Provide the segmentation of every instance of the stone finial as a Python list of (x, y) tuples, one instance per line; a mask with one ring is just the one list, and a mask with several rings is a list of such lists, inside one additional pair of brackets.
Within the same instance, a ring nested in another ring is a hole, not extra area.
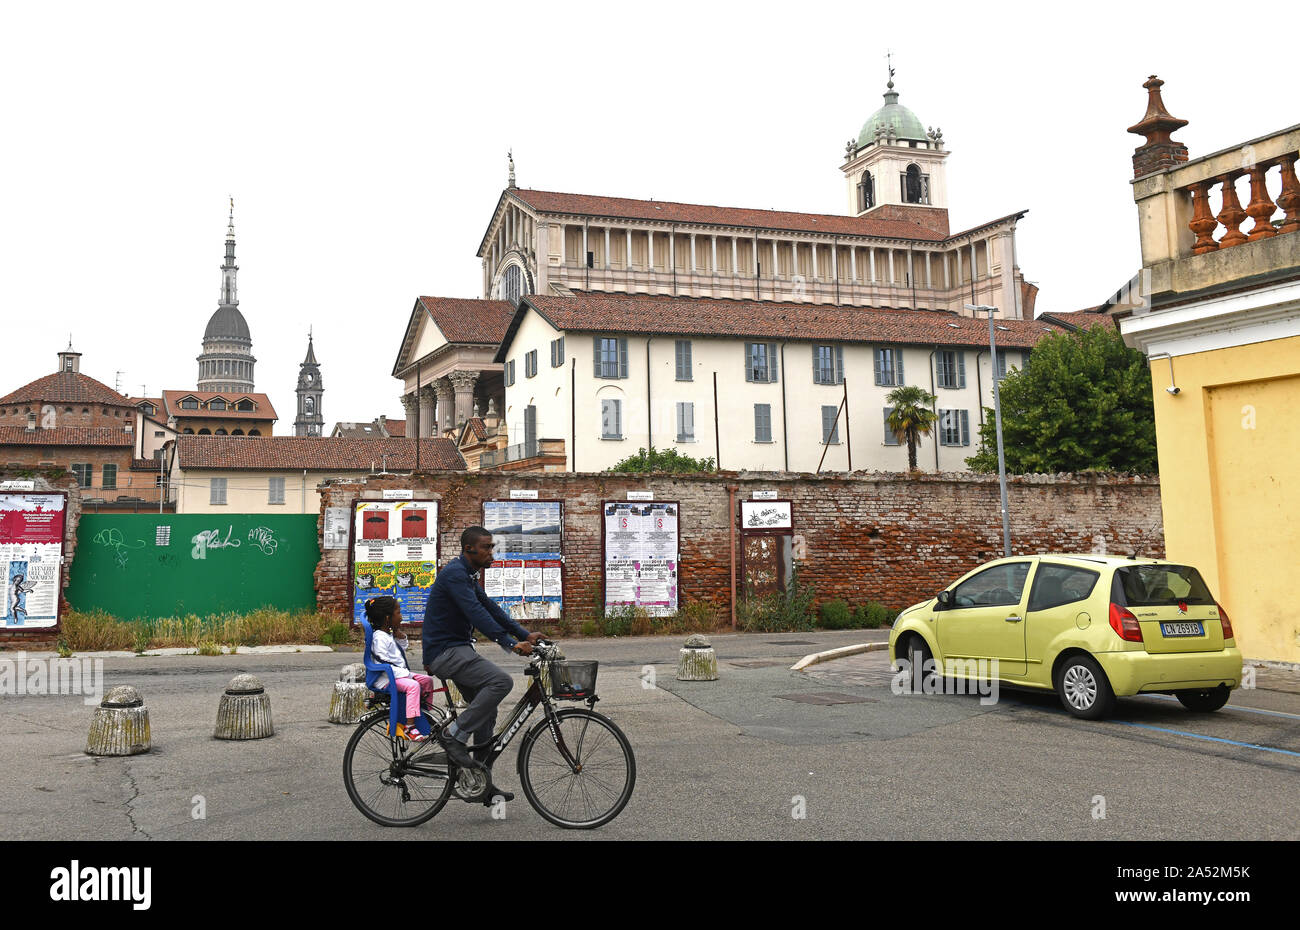
[(143, 700), (137, 689), (129, 685), (120, 685), (108, 690), (101, 702), (101, 707), (112, 708), (138, 707), (143, 705)]
[(345, 682), (364, 682), (365, 676), (365, 666), (361, 663), (352, 663), (344, 666), (339, 673), (338, 681)]
[(1143, 120), (1128, 128), (1128, 132), (1144, 136), (1146, 141), (1136, 149), (1133, 156), (1135, 178), (1188, 161), (1188, 151), (1185, 146), (1171, 138), (1171, 132), (1188, 125), (1188, 121), (1176, 118), (1167, 111), (1163, 102), (1160, 89), (1164, 82), (1153, 74), (1142, 86), (1148, 90), (1148, 105)]
[(694, 649), (698, 649), (711, 648), (711, 642), (705, 635), (696, 633), (690, 636), (686, 639), (683, 648)]
[(257, 677), (251, 674), (243, 673), (232, 678), (226, 689), (226, 694), (251, 694), (262, 693), (265, 689)]

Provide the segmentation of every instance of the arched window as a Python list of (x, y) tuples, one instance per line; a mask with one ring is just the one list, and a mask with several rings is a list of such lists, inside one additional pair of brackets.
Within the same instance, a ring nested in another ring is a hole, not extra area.
[(223, 436), (227, 435), (227, 431), (223, 428), (217, 428), (214, 435)]
[(194, 433), (193, 428), (186, 428), (182, 431), (184, 435), (193, 435)]
[(198, 431), (198, 435), (211, 435), (210, 429), (206, 428), (202, 428)]
[(924, 175), (915, 163), (908, 165), (905, 173), (901, 176), (902, 188), (902, 198), (905, 203), (928, 204), (929, 198), (928, 175)]
[(521, 270), (517, 265), (511, 264), (507, 268), (503, 278), (502, 289), (502, 299), (510, 301), (512, 305), (517, 306), (523, 290), (523, 278)]
[(870, 172), (864, 172), (858, 185), (858, 210), (861, 212), (871, 209), (874, 205), (874, 186), (872, 177)]
[(307, 396), (304, 401), (304, 409), (306, 414), (310, 415), (314, 413), (315, 407), (315, 399), (311, 396)]
[(243, 430), (238, 428), (232, 430), (231, 435), (234, 436), (240, 436), (244, 435)]
[(250, 429), (248, 433), (249, 436), (260, 436), (260, 430), (255, 428), (256, 429)]

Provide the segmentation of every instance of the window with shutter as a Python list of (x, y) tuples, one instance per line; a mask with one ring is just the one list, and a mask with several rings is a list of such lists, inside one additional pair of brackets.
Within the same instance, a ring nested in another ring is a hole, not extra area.
[(676, 381), (693, 381), (692, 345), (690, 340), (676, 340), (675, 345), (676, 367)]
[(513, 386), (515, 383), (515, 360), (510, 360), (506, 363), (505, 376), (505, 380), (506, 386)]
[(966, 387), (966, 381), (964, 357), (964, 351), (956, 351), (957, 369), (957, 387), (963, 389)]
[(526, 378), (533, 378), (537, 373), (537, 350), (531, 350), (525, 354), (525, 374)]
[(755, 442), (771, 442), (771, 421), (769, 404), (754, 404), (755, 430)]
[(1007, 360), (1005, 350), (998, 349), (997, 353), (996, 368), (996, 377), (999, 379), (1005, 378), (1007, 371)]
[(226, 505), (227, 478), (212, 478), (210, 488), (210, 505)]
[(746, 370), (746, 382), (768, 382), (767, 365), (767, 345), (760, 343), (744, 343), (744, 350)]
[(770, 382), (778, 382), (777, 358), (776, 353), (777, 348), (775, 343), (768, 343), (767, 348), (768, 368), (769, 376), (767, 380)]
[(678, 402), (676, 406), (677, 410), (677, 441), (682, 442), (694, 441), (693, 418), (693, 402)]
[(618, 378), (628, 378), (628, 344), (627, 339), (617, 339), (618, 347)]
[(844, 380), (844, 373), (843, 350), (843, 346), (836, 346), (834, 355), (835, 359), (835, 378), (834, 383), (838, 384), (842, 384)]
[(839, 410), (838, 405), (821, 405), (822, 423), (822, 444), (835, 444), (839, 443), (837, 417)]
[(268, 491), (268, 504), (285, 504), (285, 479), (282, 477), (272, 477), (268, 479), (269, 484)]
[(565, 338), (562, 336), (555, 341), (557, 347), (556, 350), (556, 367), (562, 366), (565, 361)]
[(91, 487), (93, 472), (93, 465), (88, 463), (72, 463), (71, 470), (79, 487), (87, 488)]
[(103, 489), (108, 490), (116, 489), (117, 464), (104, 464), (102, 467), (102, 476), (101, 485)]
[(883, 410), (884, 424), (885, 422), (884, 433), (884, 444), (888, 446), (895, 446), (900, 445), (900, 441), (889, 427), (888, 422), (890, 416), (894, 408), (886, 406)]
[(969, 411), (962, 409), (960, 413), (961, 439), (961, 445), (966, 446), (970, 446), (969, 415)]
[(877, 386), (884, 386), (882, 363), (883, 363), (884, 350), (878, 347), (873, 348), (873, 366), (874, 384)]

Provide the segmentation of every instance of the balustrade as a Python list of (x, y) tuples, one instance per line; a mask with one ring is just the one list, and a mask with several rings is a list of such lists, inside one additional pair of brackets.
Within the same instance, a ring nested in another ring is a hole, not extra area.
[[(1295, 165), (1300, 153), (1291, 153), (1181, 188), (1192, 200), (1192, 217), (1187, 226), (1196, 236), (1191, 252), (1197, 255), (1300, 230), (1300, 186), (1295, 171)], [(1250, 200), (1244, 209), (1241, 205), (1235, 187), (1236, 180), (1247, 175), (1250, 179)], [(1279, 170), (1281, 189), (1275, 203), (1268, 193), (1268, 175), (1275, 168)], [(1221, 207), (1217, 215), (1211, 212), (1210, 193), (1216, 186), (1220, 188)], [(1272, 218), (1279, 208), (1285, 213), (1281, 225), (1274, 227)], [(1249, 232), (1243, 232), (1240, 227), (1248, 216), (1254, 223)], [(1216, 241), (1215, 234), (1221, 227), (1222, 234)]]

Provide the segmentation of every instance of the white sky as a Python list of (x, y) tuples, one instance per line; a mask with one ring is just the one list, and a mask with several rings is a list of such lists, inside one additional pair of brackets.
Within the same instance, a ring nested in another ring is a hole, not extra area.
[(843, 144), (883, 102), (886, 48), (894, 51), (900, 101), (945, 134), (953, 230), (1027, 208), (1018, 236), (1020, 267), (1040, 287), (1039, 312), (1098, 304), (1140, 267), (1130, 156), (1140, 138), (1124, 132), (1145, 112), (1145, 76), (1160, 74), (1169, 111), (1191, 123), (1176, 135), (1196, 157), (1294, 123), (1283, 89), (1294, 85), (1293, 66), (1280, 46), (1265, 52), (1248, 43), (1261, 27), (1274, 37), (1293, 34), (1300, 15), (1287, 3), (1230, 19), (1219, 4), (757, 3), (387, 3), (173, 3), (5, 3), (0, 14), (0, 79), (5, 90), (0, 249), (6, 295), (0, 395), (53, 370), (70, 331), (86, 374), (131, 393), (195, 387), (202, 331), (218, 300), (228, 194), (235, 195), (240, 307), (253, 333), (257, 389), (269, 393), (280, 415), (276, 434), (292, 433), (297, 372), (312, 325), (323, 376), (325, 423), (403, 415), (391, 371), (406, 320), (417, 295), (482, 296), (477, 247), (506, 178), (506, 149), (513, 146), (520, 186), (561, 191), (824, 213), (844, 213)]

